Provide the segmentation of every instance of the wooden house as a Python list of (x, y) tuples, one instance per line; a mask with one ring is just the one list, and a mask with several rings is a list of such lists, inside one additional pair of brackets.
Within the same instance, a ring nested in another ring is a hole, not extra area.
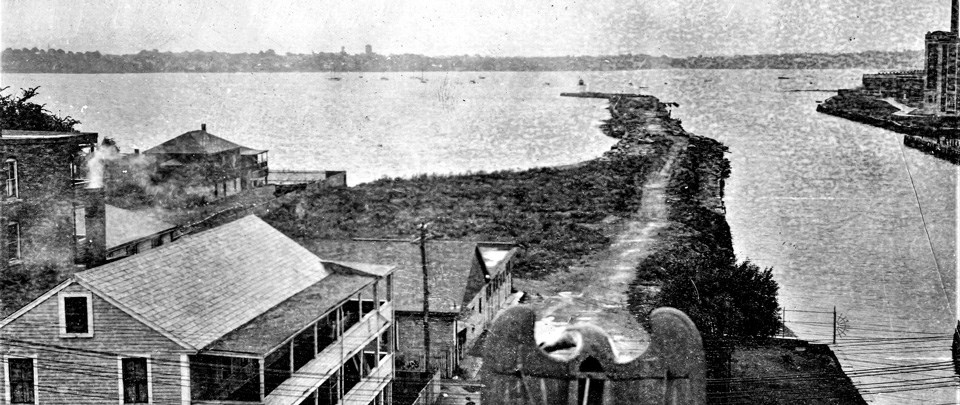
[[(512, 260), (518, 249), (507, 243), (447, 241), (428, 241), (426, 245), (426, 258), (428, 265), (430, 300), (430, 345), (431, 369), (442, 369), (442, 375), (450, 377), (460, 365), (466, 353), (505, 304), (512, 291)], [(398, 366), (408, 370), (418, 370), (424, 367), (425, 344), (423, 322), (423, 275), (420, 249), (417, 243), (401, 241), (366, 240), (312, 240), (302, 244), (319, 256), (352, 262), (365, 262), (397, 266), (395, 278), (396, 292), (394, 296), (398, 342)]]
[(253, 215), (216, 228), (184, 237), (172, 243), (79, 273), (0, 322), (0, 397), (5, 404), (92, 404), (115, 403), (173, 404), (351, 404), (390, 403), (394, 351), (391, 267), (365, 264), (343, 264), (319, 258)]
[(266, 150), (259, 150), (245, 147), (206, 132), (206, 124), (202, 124), (200, 130), (187, 132), (145, 151), (145, 155), (155, 157), (156, 171), (162, 181), (178, 181), (193, 192), (200, 190), (209, 197), (219, 198), (235, 194), (242, 190), (266, 185), (269, 172)]

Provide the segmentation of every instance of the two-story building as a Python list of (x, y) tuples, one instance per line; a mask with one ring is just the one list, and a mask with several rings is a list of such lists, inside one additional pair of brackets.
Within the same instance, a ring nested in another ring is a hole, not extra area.
[(245, 147), (206, 132), (206, 124), (202, 124), (200, 130), (187, 132), (145, 151), (144, 154), (155, 159), (156, 171), (162, 181), (178, 181), (183, 183), (183, 187), (195, 192), (199, 192), (211, 198), (220, 198), (235, 194), (242, 190), (266, 185), (269, 171), (267, 160), (267, 151)]
[(0, 322), (0, 397), (5, 404), (92, 404), (115, 403), (171, 404), (389, 404), (391, 396), (395, 340), (393, 335), (392, 266), (345, 264), (321, 259), (256, 217), (251, 215), (213, 229), (184, 237), (172, 243), (77, 274)]
[[(431, 369), (442, 370), (444, 376), (451, 377), (469, 349), (505, 304), (512, 291), (512, 260), (517, 250), (512, 244), (491, 242), (431, 241), (426, 242), (426, 260), (428, 265), (430, 352)], [(394, 302), (399, 346), (397, 366), (409, 370), (423, 369), (425, 360), (423, 268), (419, 244), (415, 242), (383, 240), (304, 240), (303, 245), (319, 256), (351, 262), (365, 262), (396, 266)]]
[[(98, 133), (4, 130), (0, 134), (0, 177), (4, 180), (0, 204), (0, 276), (5, 280), (18, 277), (13, 274), (25, 275), (42, 286), (42, 280), (50, 280), (52, 284), (37, 291), (22, 285), (6, 282), (0, 285), (18, 287), (12, 290), (0, 287), (0, 315), (9, 313), (51, 287), (77, 270), (96, 265), (104, 260), (105, 247), (104, 198), (102, 188), (89, 188), (85, 160), (93, 152), (98, 139)], [(75, 227), (76, 222), (84, 223), (87, 230), (85, 237), (78, 237)]]

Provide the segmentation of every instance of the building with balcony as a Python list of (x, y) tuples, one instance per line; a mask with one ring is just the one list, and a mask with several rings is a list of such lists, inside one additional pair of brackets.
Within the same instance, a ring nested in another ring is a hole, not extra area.
[(242, 146), (206, 132), (206, 124), (202, 124), (200, 130), (187, 132), (145, 151), (144, 154), (155, 158), (155, 170), (161, 181), (178, 181), (192, 193), (198, 193), (213, 198), (220, 198), (235, 194), (242, 190), (266, 185), (269, 172), (266, 150), (259, 150)]
[[(448, 378), (454, 374), (467, 352), (505, 304), (512, 291), (512, 260), (517, 251), (511, 243), (450, 241), (429, 241), (426, 245), (426, 258), (428, 266), (430, 349), (430, 370), (440, 370), (442, 376)], [(352, 262), (363, 262), (397, 266), (395, 280), (396, 292), (394, 297), (398, 340), (398, 366), (410, 371), (421, 371), (425, 368), (424, 303), (422, 260), (418, 242), (379, 240), (312, 240), (303, 245), (321, 257)]]
[(172, 243), (77, 274), (0, 322), (0, 398), (10, 404), (97, 404), (104, 403), (209, 404), (390, 404), (395, 342), (393, 332), (392, 267), (322, 260), (255, 216), (249, 216), (213, 229), (184, 237)]
[[(103, 188), (89, 188), (85, 163), (87, 156), (93, 152), (98, 139), (98, 133), (3, 130), (0, 134), (0, 158), (3, 162), (0, 175), (4, 180), (3, 193), (0, 197), (0, 247), (0, 276), (6, 281), (19, 276), (35, 280), (36, 291), (30, 286), (0, 283), (6, 286), (15, 285), (13, 290), (0, 289), (0, 315), (7, 314), (69, 276), (76, 270), (94, 266), (104, 261), (105, 243)], [(85, 237), (79, 237), (75, 228), (77, 221), (84, 224), (87, 231)], [(78, 211), (84, 214), (79, 218), (74, 218)]]

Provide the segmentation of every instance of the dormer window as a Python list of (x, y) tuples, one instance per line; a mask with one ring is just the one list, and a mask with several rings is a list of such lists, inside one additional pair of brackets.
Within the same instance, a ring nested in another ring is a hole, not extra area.
[(91, 294), (87, 293), (64, 293), (59, 295), (60, 336), (65, 338), (86, 337), (93, 337), (93, 315)]
[(19, 198), (18, 170), (17, 161), (14, 159), (6, 159), (5, 164), (5, 198)]

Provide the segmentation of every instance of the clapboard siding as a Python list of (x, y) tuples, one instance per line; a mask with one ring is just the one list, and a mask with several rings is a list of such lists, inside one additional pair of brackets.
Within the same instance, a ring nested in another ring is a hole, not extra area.
[[(182, 348), (155, 330), (148, 327), (93, 293), (93, 328), (94, 336), (90, 338), (59, 338), (59, 303), (56, 295), (51, 297), (0, 330), (0, 337), (86, 350), (102, 350), (116, 352), (132, 352), (143, 353), (157, 351), (175, 351)], [(71, 284), (61, 292), (90, 292), (78, 284)]]
[[(36, 382), (40, 388), (40, 404), (88, 404), (119, 403), (118, 356), (150, 356), (154, 403), (174, 403), (180, 400), (179, 375), (179, 346), (93, 293), (92, 298), (94, 336), (89, 338), (60, 338), (59, 333), (59, 302), (56, 294), (1, 329), (0, 337), (30, 343), (6, 343), (0, 346), (0, 355), (24, 357), (36, 356), (38, 369)], [(90, 292), (77, 283), (64, 288), (63, 292)], [(4, 380), (0, 386), (4, 392), (9, 388)]]

